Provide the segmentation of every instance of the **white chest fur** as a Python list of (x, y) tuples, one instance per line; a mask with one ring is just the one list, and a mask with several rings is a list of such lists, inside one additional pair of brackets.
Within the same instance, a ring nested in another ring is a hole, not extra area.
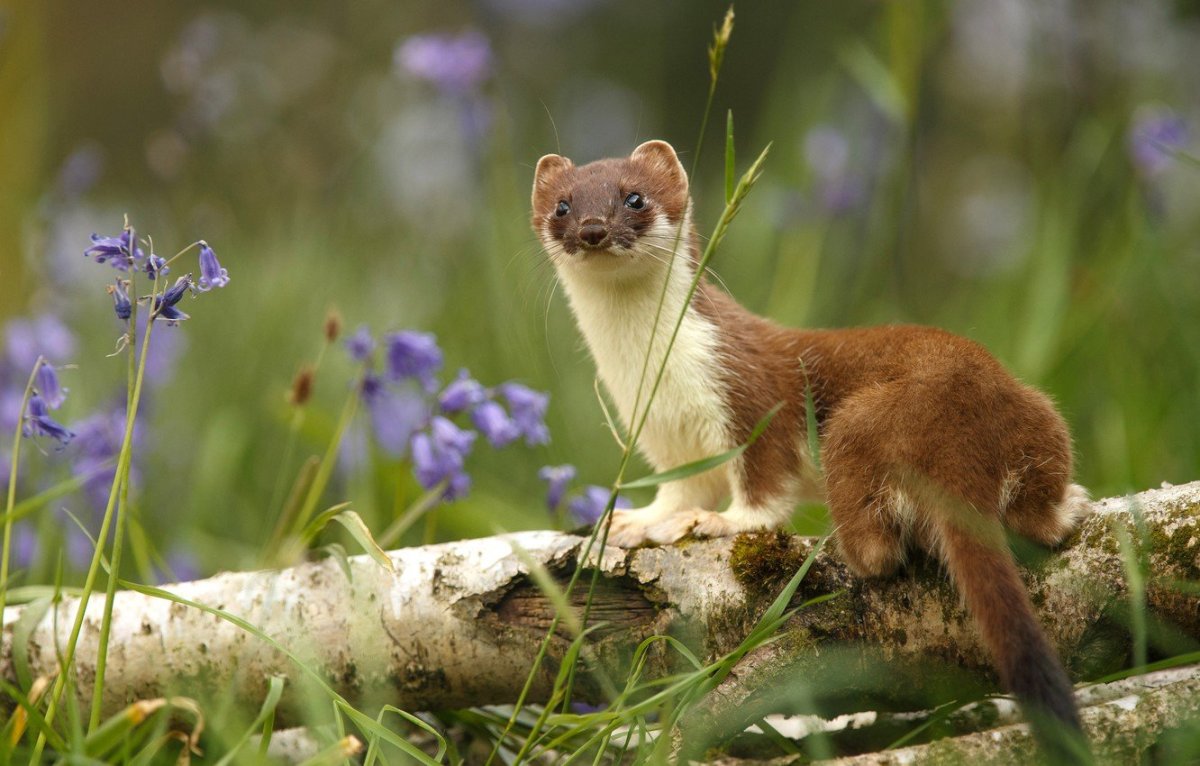
[[(728, 410), (721, 393), (718, 328), (689, 306), (669, 355), (667, 351), (673, 328), (684, 306), (693, 275), (678, 255), (664, 294), (663, 285), (667, 270), (662, 260), (654, 260), (655, 268), (634, 268), (642, 274), (634, 278), (614, 278), (598, 273), (586, 263), (568, 264), (560, 269), (563, 285), (602, 380), (610, 394), (627, 429), (636, 428), (635, 417), (640, 418), (661, 366), (664, 372), (639, 439), (639, 447), (658, 471), (716, 454), (731, 447)], [(714, 471), (710, 480), (727, 485), (725, 471)], [(597, 254), (592, 258), (630, 258), (626, 255)]]

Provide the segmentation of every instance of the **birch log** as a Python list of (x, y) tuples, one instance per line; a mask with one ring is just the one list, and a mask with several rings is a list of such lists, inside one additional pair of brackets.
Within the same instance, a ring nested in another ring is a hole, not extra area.
[[(392, 551), (393, 573), (365, 556), (350, 559), (350, 577), (330, 559), (285, 570), (222, 574), (210, 579), (167, 587), (175, 594), (246, 619), (313, 669), (353, 703), (387, 702), (407, 710), (454, 708), (515, 701), (555, 611), (530, 576), (531, 567), (541, 568), (562, 583), (580, 563), (583, 538), (554, 532), (529, 532)], [(748, 662), (687, 723), (713, 737), (757, 713), (764, 686), (789, 686), (797, 671), (860, 667), (871, 657), (888, 662), (887, 687), (901, 689), (934, 660), (987, 679), (988, 662), (953, 589), (933, 565), (918, 565), (902, 578), (873, 582), (856, 581), (831, 552), (820, 553), (796, 596), (796, 602), (839, 590), (839, 597), (799, 612), (789, 626), (788, 639), (771, 645), (772, 662)], [(1146, 599), (1160, 640), (1195, 644), (1200, 634), (1200, 601), (1178, 583), (1200, 581), (1200, 482), (1101, 502), (1064, 550), (1027, 570), (1025, 576), (1048, 633), (1075, 673), (1091, 677), (1126, 663), (1131, 645), (1121, 607), (1127, 591), (1120, 536), (1133, 540), (1147, 572)], [(621, 678), (623, 663), (642, 638), (670, 632), (710, 659), (737, 645), (815, 544), (812, 539), (762, 534), (627, 551), (611, 547), (584, 560), (584, 586), (598, 567), (599, 583), (591, 610), (591, 623), (603, 622), (590, 646), (593, 665)], [(233, 694), (254, 706), (262, 700), (271, 675), (289, 679), (279, 721), (295, 720), (305, 676), (282, 651), (217, 616), (158, 598), (125, 591), (116, 597), (103, 704), (110, 713), (133, 700), (175, 694)], [(55, 608), (11, 607), (5, 611), (0, 676), (9, 681), (52, 673), (79, 603), (68, 598)], [(103, 596), (89, 603), (75, 663), (76, 689), (83, 704), (91, 697)], [(569, 628), (558, 625), (530, 701), (544, 699), (570, 638)], [(677, 660), (665, 648), (651, 657), (646, 677), (668, 672)], [(583, 674), (576, 690), (584, 699), (600, 695), (596, 674)], [(850, 698), (864, 679), (838, 678)], [(579, 587), (570, 599), (578, 606), (586, 588)]]

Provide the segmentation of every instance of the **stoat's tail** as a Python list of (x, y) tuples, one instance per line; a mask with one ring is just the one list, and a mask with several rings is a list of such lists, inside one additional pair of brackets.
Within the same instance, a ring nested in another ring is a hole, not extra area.
[(943, 555), (952, 577), (978, 625), (984, 643), (990, 652), (1004, 687), (1016, 697), (1050, 763), (1059, 764), (1091, 763), (1091, 759), (1075, 702), (1072, 685), (1054, 650), (1042, 630), (1006, 542), (998, 519), (979, 516), (965, 526), (944, 518), (938, 523)]

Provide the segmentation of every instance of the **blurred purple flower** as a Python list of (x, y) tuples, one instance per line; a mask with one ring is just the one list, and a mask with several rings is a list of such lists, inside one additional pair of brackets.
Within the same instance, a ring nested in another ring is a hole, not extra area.
[(437, 386), (436, 375), (443, 365), (443, 356), (434, 334), (411, 331), (401, 331), (386, 336), (388, 376), (395, 381), (413, 378), (420, 380), (427, 390), (434, 391)]
[(394, 62), (397, 68), (412, 76), (430, 83), (444, 92), (451, 94), (460, 94), (477, 88), (490, 75), (492, 60), (491, 47), (486, 37), (477, 30), (469, 30), (457, 35), (435, 33), (416, 35), (408, 38), (398, 45), (394, 53)]
[(508, 403), (512, 419), (528, 446), (550, 443), (549, 431), (544, 422), (549, 400), (548, 394), (535, 391), (519, 383), (510, 382), (500, 385), (499, 390)]
[(464, 496), (470, 487), (470, 479), (464, 471), (464, 461), (474, 442), (476, 434), (459, 428), (445, 418), (435, 417), (428, 433), (420, 432), (413, 436), (411, 445), (414, 474), (421, 486), (428, 490), (444, 481), (448, 483), (442, 498), (448, 500), (454, 500)]
[(16, 319), (9, 322), (6, 327), (5, 336), (8, 358), (13, 365), (27, 375), (32, 368), (39, 354), (48, 359), (58, 362), (69, 359), (75, 352), (75, 338), (63, 322), (53, 315), (46, 314), (33, 319)]
[(439, 406), (443, 412), (453, 414), (472, 408), (484, 402), (487, 396), (484, 387), (470, 376), (468, 370), (460, 369), (457, 379), (449, 384), (443, 391), (439, 397)]
[[(125, 411), (121, 409), (96, 413), (77, 424), (78, 434), (73, 444), (72, 474), (84, 480), (83, 490), (91, 505), (91, 509), (97, 514), (103, 511), (107, 503), (126, 424)], [(137, 486), (139, 477), (136, 466), (131, 466), (130, 486)], [(134, 447), (138, 444), (141, 431), (139, 426), (135, 424), (134, 437)]]
[(50, 363), (44, 362), (37, 371), (35, 379), (35, 388), (49, 409), (58, 409), (65, 402), (67, 389), (61, 387), (56, 370)]
[(33, 394), (29, 400), (24, 434), (28, 437), (42, 435), (58, 441), (60, 450), (68, 444), (76, 434), (49, 417), (49, 411), (45, 402), (39, 394)]
[[(33, 527), (27, 524), (17, 524), (13, 530), (12, 551), (16, 568), (27, 569), (32, 565), (39, 548), (37, 534)], [(6, 475), (3, 481), (7, 481)]]
[(1189, 133), (1187, 123), (1173, 111), (1164, 107), (1144, 106), (1137, 110), (1130, 133), (1130, 154), (1135, 167), (1146, 176), (1155, 176), (1167, 169), (1174, 160), (1174, 152), (1185, 147), (1188, 141)]
[(477, 406), (471, 414), (471, 419), (476, 428), (484, 435), (492, 446), (498, 448), (508, 445), (523, 434), (513, 419), (509, 417), (501, 405), (493, 401), (485, 401)]
[(359, 327), (356, 331), (345, 340), (345, 344), (348, 354), (356, 361), (366, 361), (370, 356), (374, 349), (374, 341), (371, 335), (369, 328), (364, 325)]
[(577, 472), (574, 466), (567, 464), (557, 466), (546, 466), (540, 469), (538, 474), (539, 478), (548, 484), (546, 499), (547, 509), (554, 513), (561, 504), (568, 485), (575, 479)]
[(202, 241), (199, 257), (199, 261), (201, 276), (196, 286), (202, 292), (207, 291), (215, 287), (223, 287), (229, 283), (228, 271), (220, 265), (212, 248), (206, 243)]
[(132, 236), (131, 231), (126, 229), (117, 237), (100, 236), (94, 232), (91, 236), (92, 246), (83, 252), (86, 257), (91, 257), (101, 264), (108, 262), (115, 268), (122, 271), (127, 271), (144, 258), (144, 251), (139, 247), (131, 248)]
[[(24, 399), (23, 392), (13, 389), (0, 389), (0, 437), (5, 436), (10, 440), (14, 430), (21, 421), (22, 404)], [(0, 472), (4, 477), (7, 473)]]
[(85, 532), (78, 527), (74, 520), (67, 517), (62, 522), (67, 527), (66, 538), (67, 564), (79, 570), (87, 570), (95, 549), (95, 545)]
[(403, 457), (406, 452), (412, 435), (426, 423), (430, 415), (428, 404), (420, 393), (411, 389), (394, 390), (385, 385), (378, 375), (371, 373), (364, 377), (361, 390), (362, 397), (367, 407), (376, 441), (386, 452), (397, 457)]
[[(610, 489), (594, 485), (589, 485), (583, 489), (581, 494), (571, 499), (568, 504), (568, 509), (572, 517), (583, 524), (595, 524), (603, 514), (607, 506), (611, 493)], [(618, 494), (614, 508), (632, 508), (632, 503)]]
[[(158, 387), (169, 381), (178, 367), (178, 361), (186, 346), (187, 338), (186, 334), (171, 332), (155, 333), (152, 343), (153, 348), (147, 359), (146, 368), (146, 382), (154, 386)], [(138, 314), (138, 352), (140, 355), (142, 343), (145, 343), (148, 312), (143, 311)]]
[(865, 196), (862, 181), (854, 176), (850, 167), (850, 145), (844, 134), (831, 126), (817, 125), (807, 132), (804, 139), (804, 153), (806, 161), (815, 174), (818, 197), (825, 212), (835, 215), (847, 212), (860, 204)]
[(59, 195), (68, 200), (75, 199), (87, 193), (95, 184), (103, 173), (105, 161), (103, 149), (95, 142), (82, 144), (68, 155), (59, 169), (56, 184)]
[(160, 575), (160, 580), (165, 581), (164, 577), (170, 577), (172, 582), (186, 582), (198, 579), (201, 573), (195, 554), (188, 550), (177, 548), (168, 553), (166, 559), (166, 572)]

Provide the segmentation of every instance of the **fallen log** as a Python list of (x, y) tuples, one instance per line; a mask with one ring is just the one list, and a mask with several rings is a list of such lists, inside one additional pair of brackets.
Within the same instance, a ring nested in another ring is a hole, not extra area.
[[(137, 699), (179, 694), (200, 696), (232, 694), (256, 706), (274, 675), (290, 680), (278, 721), (297, 720), (306, 683), (299, 660), (355, 705), (386, 702), (408, 710), (456, 708), (515, 701), (556, 612), (530, 573), (540, 568), (561, 585), (581, 563), (586, 569), (569, 601), (578, 609), (583, 604), (592, 568), (601, 573), (590, 611), (592, 666), (619, 679), (633, 646), (650, 635), (672, 634), (710, 660), (736, 647), (816, 543), (813, 539), (767, 533), (626, 551), (612, 547), (583, 559), (584, 538), (555, 532), (524, 533), (391, 551), (392, 572), (366, 556), (349, 559), (348, 572), (331, 559), (279, 571), (227, 573), (201, 581), (166, 586), (171, 593), (245, 620), (272, 639), (274, 645), (216, 615), (154, 596), (122, 591), (116, 597), (103, 705), (108, 714)], [(863, 696), (891, 698), (898, 710), (908, 703), (904, 691), (927, 676), (930, 662), (965, 670), (986, 689), (990, 676), (987, 658), (952, 587), (934, 565), (918, 564), (901, 577), (885, 581), (858, 581), (830, 552), (821, 552), (799, 588), (794, 604), (837, 591), (838, 597), (799, 611), (787, 626), (787, 636), (748, 660), (683, 723), (700, 742), (743, 727), (781, 697), (763, 691), (793, 688), (798, 672), (814, 677), (857, 669), (837, 678), (842, 697), (833, 706), (860, 707)], [(1132, 644), (1127, 623), (1127, 558), (1144, 571), (1151, 644), (1166, 653), (1195, 646), (1200, 635), (1200, 599), (1181, 583), (1200, 582), (1200, 482), (1096, 502), (1095, 510), (1062, 550), (1023, 570), (1047, 633), (1076, 677), (1092, 678), (1128, 665)], [(54, 607), (34, 604), (5, 609), (0, 676), (9, 681), (52, 674), (79, 602), (68, 597)], [(103, 597), (90, 602), (75, 659), (75, 692), (84, 706), (91, 698)], [(529, 701), (545, 700), (571, 637), (570, 621), (559, 621)], [(677, 666), (678, 657), (662, 645), (650, 654), (645, 676), (663, 675)], [(600, 701), (603, 691), (596, 672), (579, 676), (578, 698)]]

